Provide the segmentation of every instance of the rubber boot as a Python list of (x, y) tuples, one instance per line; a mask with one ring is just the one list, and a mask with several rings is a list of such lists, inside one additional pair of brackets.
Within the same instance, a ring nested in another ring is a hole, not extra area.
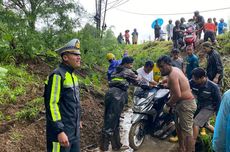
[(112, 149), (115, 150), (115, 151), (120, 149), (122, 145), (120, 141), (120, 136), (119, 129), (116, 129), (114, 132), (113, 136), (111, 138)]
[(110, 136), (104, 133), (101, 134), (100, 146), (100, 150), (103, 151), (108, 151), (109, 146), (110, 142)]
[(200, 135), (205, 136), (207, 135), (206, 132), (205, 128), (201, 128)]

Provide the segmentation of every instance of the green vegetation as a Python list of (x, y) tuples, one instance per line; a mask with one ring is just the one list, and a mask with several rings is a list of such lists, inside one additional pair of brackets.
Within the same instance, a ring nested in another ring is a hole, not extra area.
[(34, 119), (38, 118), (39, 113), (42, 109), (44, 104), (43, 99), (42, 97), (35, 99), (30, 102), (26, 103), (24, 108), (17, 112), (16, 113), (15, 115), (16, 119), (21, 120), (36, 120)]
[(3, 121), (10, 121), (11, 120), (11, 116), (9, 115), (4, 115), (4, 113), (0, 111), (0, 122)]
[(223, 54), (230, 54), (230, 32), (227, 33), (222, 35), (219, 35), (217, 38), (217, 39), (219, 43), (220, 46), (222, 46), (222, 49), (219, 51)]
[(20, 141), (24, 136), (22, 136), (24, 135), (19, 132), (14, 131), (16, 132), (12, 132), (11, 131), (10, 136), (11, 141), (16, 142)]
[[(104, 86), (106, 82), (106, 72), (108, 65), (105, 55), (109, 52), (115, 53), (116, 59), (121, 59), (125, 50), (128, 50), (129, 55), (133, 56), (135, 60), (134, 67), (135, 69), (144, 65), (145, 61), (150, 60), (156, 61), (158, 57), (164, 54), (168, 54), (172, 47), (172, 42), (149, 42), (139, 45), (119, 45), (113, 32), (109, 27), (103, 34), (103, 38), (98, 38), (99, 32), (93, 25), (93, 21), (87, 24), (82, 28), (80, 24), (82, 19), (87, 16), (83, 8), (77, 3), (70, 1), (64, 1), (60, 0), (52, 1), (48, 0), (40, 1), (42, 3), (37, 3), (33, 0), (25, 1), (30, 4), (23, 6), (18, 5), (25, 5), (22, 0), (16, 0), (22, 4), (12, 1), (6, 0), (0, 2), (0, 17), (1, 21), (0, 26), (0, 67), (6, 68), (8, 71), (5, 77), (0, 77), (0, 106), (15, 105), (17, 109), (10, 113), (4, 111), (0, 111), (0, 121), (8, 121), (14, 119), (19, 121), (26, 120), (32, 121), (38, 118), (40, 113), (44, 108), (43, 99), (41, 94), (33, 96), (29, 98), (25, 98), (33, 88), (38, 88), (43, 83), (43, 79), (38, 76), (27, 72), (27, 60), (34, 60), (38, 58), (52, 66), (56, 66), (60, 59), (54, 50), (62, 46), (69, 41), (74, 38), (80, 39), (81, 44), (82, 62), (82, 66), (78, 73), (81, 84), (92, 87), (96, 90), (101, 90)], [(220, 51), (223, 56), (224, 66), (225, 64), (224, 90), (230, 88), (230, 32), (224, 35), (218, 36), (219, 43), (222, 48)], [(211, 151), (211, 133), (206, 137), (202, 138), (203, 144), (207, 147), (206, 151)], [(19, 140), (24, 136), (14, 131), (11, 135), (12, 140)], [(37, 21), (41, 21), (45, 24), (40, 30), (35, 27)], [(71, 12), (77, 15), (73, 19), (67, 14)], [(76, 33), (76, 28), (80, 29)], [(34, 94), (39, 91), (36, 90)], [(39, 89), (40, 93), (43, 91)]]
[(147, 42), (141, 45), (133, 46), (128, 46), (127, 48), (129, 52), (129, 54), (133, 56), (135, 60), (134, 67), (137, 68), (138, 68), (144, 65), (144, 63), (148, 60), (153, 60), (155, 63), (157, 59), (158, 58), (162, 55), (166, 54), (169, 55), (169, 53), (172, 48), (172, 42), (164, 41), (166, 42), (162, 42), (156, 41), (158, 42)]
[(230, 63), (230, 32), (227, 33), (222, 35), (219, 35), (217, 38), (219, 43), (221, 47), (221, 49), (219, 50), (221, 53), (224, 65), (224, 71), (223, 90), (225, 91), (230, 88), (230, 65), (229, 67)]
[(17, 97), (26, 93), (26, 87), (29, 85), (36, 84), (35, 78), (31, 75), (26, 72), (26, 66), (21, 65), (21, 67), (15, 67), (15, 65), (0, 65), (0, 67), (3, 67), (7, 69), (8, 71), (6, 74), (6, 76), (1, 78), (0, 91), (1, 92), (0, 97), (0, 104), (13, 103), (17, 101)]

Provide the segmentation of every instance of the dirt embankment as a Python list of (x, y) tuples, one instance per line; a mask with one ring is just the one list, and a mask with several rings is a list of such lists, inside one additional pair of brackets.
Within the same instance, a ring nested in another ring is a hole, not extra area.
[[(19, 121), (15, 119), (8, 121), (0, 122), (0, 138), (3, 140), (0, 140), (0, 152), (30, 152), (34, 151), (39, 152), (44, 152), (46, 147), (45, 128), (45, 111), (43, 106), (40, 112), (38, 117), (34, 120)], [(81, 90), (81, 102), (84, 113), (82, 117), (83, 125), (81, 132), (81, 149), (85, 149), (91, 146), (97, 146), (99, 139), (99, 133), (101, 130), (103, 119), (103, 104), (102, 106), (103, 98), (103, 94), (100, 93), (92, 88), (90, 88)], [(43, 83), (45, 79), (50, 72), (53, 68), (49, 66), (45, 63), (39, 60), (34, 61), (28, 61), (28, 71), (38, 76), (41, 82), (38, 82), (38, 86), (29, 85), (26, 94), (17, 98), (19, 100), (14, 104), (10, 104), (6, 105), (0, 108), (3, 114), (11, 115), (13, 119), (15, 113), (24, 107), (26, 103), (34, 99), (43, 95)]]

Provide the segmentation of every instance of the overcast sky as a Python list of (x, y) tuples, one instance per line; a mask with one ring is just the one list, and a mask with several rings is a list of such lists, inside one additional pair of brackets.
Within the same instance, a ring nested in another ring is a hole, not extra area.
[[(108, 27), (114, 26), (113, 30), (116, 36), (122, 31), (123, 35), (125, 30), (128, 29), (132, 32), (135, 27), (139, 34), (139, 41), (148, 40), (149, 38), (153, 39), (153, 35), (154, 33), (151, 27), (152, 22), (157, 18), (164, 18), (163, 30), (167, 23), (169, 19), (172, 19), (174, 24), (174, 21), (183, 17), (187, 20), (193, 16), (193, 11), (197, 10), (201, 11), (200, 15), (204, 16), (205, 20), (209, 17), (216, 17), (219, 22), (219, 18), (224, 18), (226, 22), (230, 19), (230, 0), (192, 0), (188, 1), (182, 0), (157, 0), (159, 1), (153, 0), (108, 0), (108, 8), (110, 8), (115, 2), (122, 1), (123, 5), (117, 6), (119, 7), (108, 9), (106, 16), (106, 23)], [(78, 0), (89, 13), (95, 14), (95, 0)], [(190, 14), (178, 15), (137, 15), (140, 14), (167, 14), (184, 13), (188, 13), (191, 12)], [(202, 12), (202, 11), (219, 9), (221, 8), (229, 8), (229, 9), (215, 11), (209, 12)], [(131, 12), (131, 13), (124, 12), (126, 11)]]

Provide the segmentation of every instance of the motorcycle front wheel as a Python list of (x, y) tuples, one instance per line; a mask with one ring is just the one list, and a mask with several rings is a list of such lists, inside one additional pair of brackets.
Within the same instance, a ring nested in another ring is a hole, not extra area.
[(140, 121), (141, 122), (137, 122), (131, 126), (129, 134), (129, 145), (132, 149), (136, 150), (140, 148), (140, 147), (143, 143), (145, 138), (145, 129), (144, 131), (145, 126), (144, 122)]

